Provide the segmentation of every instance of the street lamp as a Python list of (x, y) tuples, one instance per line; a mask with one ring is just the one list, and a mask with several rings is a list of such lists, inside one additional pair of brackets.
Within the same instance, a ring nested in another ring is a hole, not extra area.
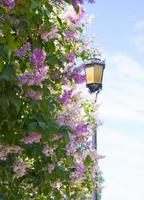
[(98, 92), (102, 89), (103, 71), (104, 73), (105, 66), (105, 62), (100, 60), (101, 59), (95, 59), (92, 63), (86, 64), (85, 68), (86, 74), (87, 86), (89, 89), (91, 93)]
[[(96, 93), (96, 101), (97, 99), (97, 95), (100, 91), (102, 88), (103, 74), (105, 67), (105, 62), (100, 60), (101, 59), (95, 59), (94, 61), (88, 64), (86, 64), (85, 68), (87, 84), (86, 85), (89, 89), (90, 93)], [(93, 148), (97, 150), (97, 127), (95, 127), (95, 129), (94, 133), (92, 137)], [(97, 192), (95, 191), (93, 191), (93, 200), (97, 200)]]

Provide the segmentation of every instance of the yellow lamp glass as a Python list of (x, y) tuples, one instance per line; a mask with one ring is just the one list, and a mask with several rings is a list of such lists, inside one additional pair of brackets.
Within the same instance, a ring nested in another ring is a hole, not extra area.
[(86, 71), (87, 83), (94, 83), (94, 67), (89, 65), (90, 66), (86, 65), (88, 66), (85, 68)]
[(95, 64), (94, 67), (94, 82), (97, 83), (101, 84), (102, 82), (103, 70), (103, 66), (98, 64)]
[(87, 81), (88, 85), (90, 83), (96, 83), (100, 84), (102, 83), (103, 69), (103, 65), (95, 63), (93, 64), (87, 64), (85, 69), (86, 71)]

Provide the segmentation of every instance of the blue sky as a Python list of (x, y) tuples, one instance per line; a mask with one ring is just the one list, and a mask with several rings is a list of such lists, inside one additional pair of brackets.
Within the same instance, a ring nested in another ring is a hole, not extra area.
[(143, 87), (144, 89), (144, 8), (144, 1), (140, 0), (135, 1), (127, 0), (118, 0), (120, 1), (112, 0), (107, 1), (101, 0), (97, 0), (95, 5), (86, 5), (88, 14), (94, 14), (95, 18), (92, 26), (88, 27), (87, 32), (89, 36), (96, 34), (96, 44), (103, 49), (103, 55), (106, 59), (106, 67), (104, 75), (103, 90), (98, 97), (98, 101), (100, 105), (99, 112), (99, 117), (104, 123), (98, 130), (98, 149), (100, 154), (106, 155), (106, 158), (100, 161), (100, 165), (105, 179), (105, 188), (103, 191), (103, 196), (102, 200), (140, 200), (144, 199), (144, 190), (143, 188), (144, 172), (144, 96)]

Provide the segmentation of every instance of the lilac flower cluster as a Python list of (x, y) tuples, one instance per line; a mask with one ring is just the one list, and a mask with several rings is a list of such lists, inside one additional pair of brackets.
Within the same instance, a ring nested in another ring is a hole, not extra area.
[(48, 69), (48, 67), (44, 66), (42, 67), (41, 68), (32, 70), (33, 71), (26, 72), (22, 75), (19, 76), (19, 81), (20, 79), (21, 84), (26, 84), (30, 86), (35, 85), (41, 85), (42, 81), (44, 81), (47, 75)]
[(76, 125), (79, 121), (80, 120), (81, 122), (81, 114), (80, 116), (81, 111), (81, 107), (80, 105), (73, 102), (72, 101), (72, 97), (70, 103), (65, 106), (64, 104), (62, 111), (61, 109), (61, 111), (58, 116), (57, 122), (61, 125), (65, 125), (70, 126), (73, 130), (75, 127), (75, 123)]
[(42, 33), (41, 37), (43, 40), (48, 41), (48, 39), (54, 39), (58, 37), (58, 33), (57, 26), (55, 25), (53, 25), (50, 32), (47, 31)]
[(30, 134), (22, 139), (21, 140), (22, 143), (27, 144), (32, 144), (33, 142), (38, 143), (40, 143), (40, 138), (41, 140), (42, 136), (40, 133), (36, 132), (31, 132)]
[(67, 31), (69, 30), (64, 30), (64, 33), (67, 40), (74, 41), (76, 38), (77, 34), (76, 30)]
[(68, 144), (65, 149), (66, 149), (67, 154), (70, 155), (74, 155), (75, 154), (77, 150), (77, 146), (76, 146), (73, 144)]
[(41, 100), (43, 95), (44, 94), (40, 91), (35, 91), (31, 89), (29, 89), (26, 94), (25, 96), (35, 100)]
[(15, 52), (15, 55), (18, 57), (24, 56), (27, 52), (27, 51), (31, 49), (31, 44), (28, 42), (25, 44), (19, 49)]
[(44, 62), (46, 58), (46, 53), (42, 51), (40, 50), (42, 49), (36, 48), (35, 48), (30, 58), (30, 61), (36, 69), (43, 67)]
[(71, 28), (74, 27), (76, 27), (74, 26), (80, 24), (81, 21), (84, 15), (85, 11), (80, 5), (79, 10), (78, 14), (74, 9), (70, 7), (69, 10), (67, 7), (66, 10), (64, 12), (64, 17), (67, 21), (69, 25)]
[(76, 103), (77, 95), (80, 93), (76, 92), (75, 94), (73, 90), (73, 92), (70, 99), (69, 97), (69, 103), (64, 105), (63, 111), (60, 112), (60, 116), (58, 118), (58, 123), (61, 125), (67, 125), (71, 127), (73, 131), (69, 138), (69, 142), (66, 147), (65, 149), (68, 155), (72, 156), (75, 154), (77, 154), (80, 147), (80, 146), (85, 144), (86, 142), (87, 137), (89, 133), (88, 125), (82, 119), (84, 118), (83, 113), (82, 107), (78, 104)]
[[(75, 7), (76, 7), (80, 4), (83, 4), (84, 2), (84, 0), (71, 0), (71, 4)], [(96, 1), (94, 0), (88, 0), (89, 3), (94, 3)]]
[(84, 2), (84, 0), (71, 0), (71, 4), (75, 7), (79, 5), (77, 4), (83, 4)]
[(49, 173), (53, 173), (52, 172), (54, 169), (54, 165), (49, 163), (47, 167)]
[(83, 163), (76, 163), (75, 166), (75, 171), (71, 173), (70, 178), (71, 182), (74, 184), (75, 183), (76, 184), (80, 181), (82, 181), (85, 177), (85, 172), (84, 174), (85, 170), (85, 165), (84, 167)]
[[(41, 50), (42, 49), (36, 48), (33, 51), (33, 52), (29, 59), (33, 66), (33, 70), (26, 72), (22, 75), (19, 76), (19, 79), (21, 84), (25, 84), (29, 86), (37, 85), (41, 85), (44, 80), (46, 79), (48, 71), (48, 67), (43, 65), (46, 58), (46, 53)], [(32, 99), (38, 100), (42, 99), (42, 92), (38, 91), (35, 91), (30, 89), (30, 90), (27, 91), (26, 96), (31, 98)], [(25, 55), (22, 53), (24, 53), (29, 49), (30, 45), (28, 44), (27, 44), (21, 48), (17, 53), (17, 55)]]
[(65, 77), (63, 77), (62, 81), (63, 85), (67, 85), (68, 83), (68, 79)]
[(67, 54), (64, 56), (70, 63), (74, 63), (75, 58), (75, 54), (74, 51), (72, 51), (68, 54)]
[(5, 5), (10, 8), (14, 8), (15, 6), (15, 1), (13, 0), (3, 0), (4, 5)]
[(72, 93), (72, 90), (64, 90), (62, 97), (58, 97), (60, 98), (58, 99), (60, 103), (66, 105), (68, 102), (69, 104), (69, 99)]
[(18, 146), (14, 145), (0, 145), (0, 160), (6, 160), (7, 159), (7, 155), (10, 153), (20, 153), (22, 150), (22, 148)]
[(85, 11), (83, 7), (81, 7), (79, 8), (79, 12), (75, 17), (75, 23), (78, 24), (80, 23), (85, 13)]
[(23, 160), (18, 158), (15, 162), (13, 166), (13, 172), (15, 173), (15, 177), (17, 178), (24, 177), (22, 176), (26, 175), (26, 169), (28, 168), (28, 164), (23, 161)]
[(84, 165), (81, 163), (77, 163), (76, 162), (75, 167), (76, 172), (80, 173), (84, 173), (85, 169)]
[[(97, 169), (95, 166), (95, 162), (97, 154), (96, 153), (95, 149), (92, 149), (92, 141), (91, 143), (90, 141), (88, 145), (88, 140), (91, 134), (91, 130), (87, 123), (85, 116), (85, 111), (84, 111), (82, 106), (83, 102), (84, 101), (79, 99), (83, 99), (83, 94), (76, 88), (78, 87), (74, 87), (73, 90), (71, 97), (68, 104), (64, 105), (62, 111), (60, 111), (60, 115), (58, 117), (58, 122), (62, 125), (67, 125), (71, 127), (72, 131), (72, 132), (69, 136), (69, 143), (66, 145), (65, 150), (68, 156), (72, 157), (73, 159), (73, 164), (74, 170), (70, 175), (70, 183), (77, 185), (77, 184), (82, 183), (84, 179), (86, 179), (87, 168), (84, 163), (85, 159), (89, 155), (93, 162), (94, 163), (89, 166), (89, 170), (94, 174), (91, 176), (95, 177), (95, 176)], [(81, 74), (83, 69), (84, 65), (82, 65), (78, 68), (77, 72)], [(70, 71), (69, 72), (69, 76), (74, 71), (72, 67)], [(71, 87), (65, 86), (66, 90), (71, 89)], [(84, 146), (85, 150), (82, 151), (81, 147)]]
[(45, 146), (44, 144), (44, 147), (42, 151), (42, 152), (46, 157), (54, 154), (54, 152), (56, 148), (57, 147), (50, 147), (46, 144)]
[(86, 74), (83, 74), (81, 73), (83, 69), (84, 72), (84, 65), (79, 66), (81, 67), (74, 68), (70, 75), (71, 75), (71, 77), (75, 82), (76, 84), (80, 84), (85, 82), (86, 80)]
[(87, 132), (88, 130), (88, 125), (83, 123), (78, 124), (75, 128), (74, 131), (74, 132), (76, 135), (80, 135)]

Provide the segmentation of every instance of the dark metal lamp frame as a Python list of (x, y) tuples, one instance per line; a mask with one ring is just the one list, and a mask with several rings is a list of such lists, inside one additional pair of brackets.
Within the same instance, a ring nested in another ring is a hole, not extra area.
[(103, 74), (105, 67), (105, 61), (101, 61), (101, 60), (97, 58), (98, 59), (92, 60), (92, 62), (91, 63), (87, 63), (86, 66), (89, 67), (94, 65), (97, 64), (101, 65), (103, 69), (102, 73), (101, 82), (102, 83), (87, 83), (86, 85), (90, 92), (90, 93), (99, 92), (101, 89), (102, 91), (102, 86)]

